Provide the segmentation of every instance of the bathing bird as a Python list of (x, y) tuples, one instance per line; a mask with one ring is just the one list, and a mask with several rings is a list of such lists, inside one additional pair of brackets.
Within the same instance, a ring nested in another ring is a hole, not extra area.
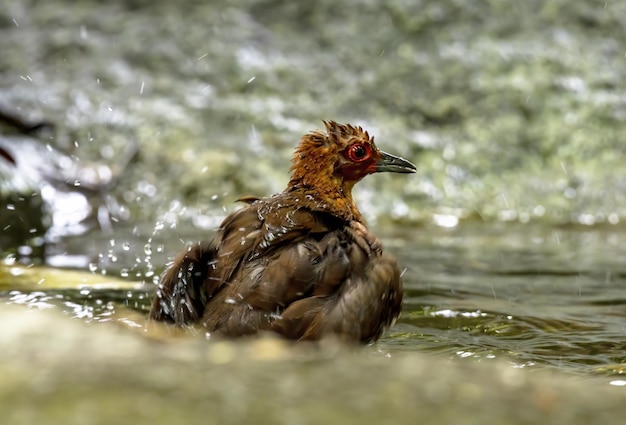
[(380, 240), (370, 232), (352, 196), (353, 185), (367, 175), (380, 172), (415, 173), (417, 168), (407, 160), (379, 150), (368, 133), (358, 126), (324, 120), (325, 129), (313, 131), (303, 136), (293, 154), (290, 179), (284, 191), (266, 198), (247, 197), (239, 199), (247, 205), (227, 215), (211, 241), (193, 244), (177, 256), (160, 278), (151, 307), (149, 318), (182, 326), (201, 326), (211, 335), (234, 337), (254, 334), (263, 331), (274, 332), (292, 340), (316, 340), (332, 335), (348, 341), (367, 343), (376, 341), (401, 313), (403, 294), (400, 269), (395, 258), (384, 253)]

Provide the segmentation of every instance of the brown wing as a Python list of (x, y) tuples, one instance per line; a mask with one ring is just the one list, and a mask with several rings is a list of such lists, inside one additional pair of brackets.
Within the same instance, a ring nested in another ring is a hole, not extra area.
[[(218, 301), (214, 299), (222, 290), (223, 286), (232, 287), (234, 283), (248, 284), (253, 282), (254, 266), (262, 267), (281, 252), (276, 249), (289, 243), (294, 243), (313, 233), (323, 233), (329, 230), (328, 224), (334, 220), (324, 214), (319, 214), (303, 209), (294, 209), (294, 200), (283, 194), (274, 197), (255, 201), (250, 199), (251, 204), (227, 216), (212, 241), (208, 243), (200, 243), (189, 248), (178, 256), (161, 277), (150, 312), (150, 319), (170, 322), (181, 325), (197, 322), (203, 316), (208, 304), (211, 312)], [(304, 245), (301, 252), (311, 249), (311, 245)], [(229, 293), (227, 289), (221, 298)]]
[(272, 330), (290, 339), (318, 339), (329, 334), (334, 334), (351, 341), (368, 342), (378, 339), (386, 327), (390, 326), (400, 313), (402, 305), (402, 289), (398, 266), (393, 258), (380, 255), (378, 245), (375, 249), (367, 248), (368, 241), (377, 239), (367, 235), (358, 236), (349, 226), (342, 226), (324, 233), (302, 233), (298, 239), (293, 238), (289, 244), (281, 244), (262, 256), (253, 257), (242, 263), (232, 277), (208, 304), (202, 322), (209, 331), (231, 336), (236, 336), (255, 333), (260, 330)]
[(343, 250), (338, 248), (337, 238), (333, 237), (334, 231), (323, 236), (319, 233), (301, 233), (299, 239), (293, 238), (289, 244), (278, 245), (271, 251), (261, 256), (253, 257), (242, 263), (230, 281), (224, 285), (207, 306), (202, 322), (208, 330), (231, 336), (235, 336), (254, 333), (260, 330), (273, 330), (272, 324), (280, 318), (281, 313), (293, 303), (299, 300), (320, 294), (330, 294), (336, 292), (336, 288), (346, 279), (351, 266)]
[(316, 340), (328, 334), (333, 334), (350, 341), (371, 342), (379, 338), (385, 329), (391, 325), (401, 312), (403, 293), (399, 271), (396, 261), (391, 257), (375, 255), (371, 256), (362, 249), (362, 241), (353, 241), (354, 234), (347, 232), (348, 239), (341, 240), (336, 249), (346, 258), (350, 266), (348, 272), (337, 286), (332, 280), (321, 280), (312, 296), (295, 301), (284, 310), (279, 319), (272, 323), (272, 330), (292, 339)]

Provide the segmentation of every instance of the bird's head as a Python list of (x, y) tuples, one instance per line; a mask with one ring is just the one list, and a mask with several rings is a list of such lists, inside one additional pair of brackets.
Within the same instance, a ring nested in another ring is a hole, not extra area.
[(368, 174), (380, 172), (413, 173), (417, 170), (413, 164), (406, 160), (379, 150), (376, 146), (372, 137), (360, 127), (347, 124), (340, 124), (334, 121), (324, 121), (326, 131), (314, 131), (303, 136), (293, 156), (292, 161), (290, 186), (306, 187), (328, 191), (335, 189), (349, 197), (353, 185)]

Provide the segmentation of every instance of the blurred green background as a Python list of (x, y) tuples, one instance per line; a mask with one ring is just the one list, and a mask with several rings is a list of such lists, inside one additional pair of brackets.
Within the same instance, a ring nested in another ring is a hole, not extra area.
[[(531, 0), (527, 1), (320, 1), (312, 3), (271, 1), (151, 2), (49, 2), (3, 0), (0, 15), (0, 108), (29, 120), (45, 120), (56, 125), (54, 134), (42, 141), (76, 159), (81, 165), (102, 164), (123, 177), (107, 192), (127, 208), (132, 220), (143, 222), (160, 220), (179, 200), (193, 217), (199, 208), (211, 215), (243, 194), (263, 195), (280, 191), (287, 182), (289, 157), (301, 134), (321, 126), (321, 118), (360, 124), (376, 135), (379, 146), (416, 162), (420, 172), (412, 179), (372, 176), (359, 186), (357, 198), (369, 221), (399, 220), (410, 224), (431, 221), (434, 214), (507, 221), (590, 224), (619, 222), (626, 213), (623, 133), (626, 126), (626, 2), (610, 1)], [(139, 157), (127, 168), (119, 158), (131, 142), (138, 147)]]

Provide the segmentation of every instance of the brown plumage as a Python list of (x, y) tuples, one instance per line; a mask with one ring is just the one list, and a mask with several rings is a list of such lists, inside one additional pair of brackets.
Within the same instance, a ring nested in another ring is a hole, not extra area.
[(379, 151), (371, 137), (359, 127), (324, 121), (326, 132), (315, 131), (303, 136), (293, 156), (290, 181), (284, 192), (265, 198), (243, 198), (249, 205), (228, 215), (212, 240), (192, 246), (178, 256), (161, 278), (151, 309), (150, 318), (180, 325), (192, 324), (204, 326), (209, 332), (227, 336), (249, 335), (261, 330), (274, 331), (289, 339), (310, 340), (333, 334), (352, 341), (374, 342), (400, 314), (403, 295), (399, 269), (395, 259), (382, 253), (380, 242), (368, 230), (351, 194), (354, 184), (366, 175), (377, 172), (414, 173), (416, 167), (404, 159)]

